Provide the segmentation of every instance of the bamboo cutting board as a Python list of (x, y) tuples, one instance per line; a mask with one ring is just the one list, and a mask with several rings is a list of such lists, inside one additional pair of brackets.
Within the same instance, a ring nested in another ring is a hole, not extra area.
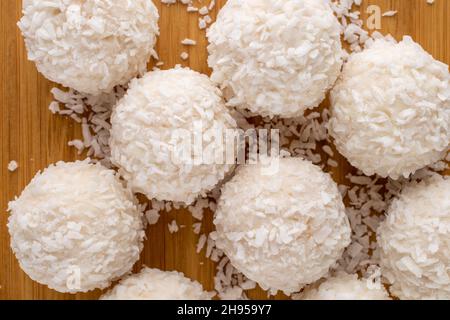
[[(27, 61), (26, 52), (22, 38), (16, 24), (21, 15), (21, 0), (0, 0), (0, 118), (1, 151), (0, 161), (0, 299), (96, 299), (101, 294), (99, 290), (85, 294), (70, 295), (58, 293), (34, 282), (22, 272), (9, 246), (9, 236), (6, 226), (8, 215), (6, 211), (8, 202), (21, 192), (37, 171), (59, 160), (69, 161), (82, 158), (74, 149), (67, 146), (68, 141), (81, 137), (80, 126), (70, 119), (52, 115), (48, 109), (48, 104), (53, 100), (49, 90), (55, 85), (39, 75), (33, 63)], [(212, 290), (215, 265), (202, 254), (196, 255), (196, 247), (198, 236), (193, 234), (191, 226), (193, 222), (190, 213), (180, 210), (162, 215), (157, 225), (147, 228), (147, 238), (140, 262), (135, 266), (135, 271), (139, 270), (142, 264), (152, 267), (184, 272), (186, 276), (200, 281), (207, 290)], [(381, 33), (390, 33), (399, 40), (404, 35), (410, 35), (438, 60), (450, 65), (450, 0), (436, 0), (434, 5), (427, 4), (426, 0), (363, 0), (362, 13), (369, 4), (379, 5), (383, 12), (390, 10), (399, 10), (395, 17), (383, 17)], [(153, 0), (159, 9), (161, 34), (157, 47), (160, 58), (165, 64), (163, 68), (170, 68), (180, 63), (200, 72), (208, 74), (205, 32), (198, 29), (198, 14), (186, 13), (186, 6), (179, 4), (170, 6), (162, 5), (159, 0)], [(344, 159), (337, 159), (340, 165), (333, 173), (335, 180), (341, 181), (350, 168)], [(205, 216), (201, 234), (212, 230), (212, 212)], [(175, 218), (179, 225), (187, 226), (174, 234), (169, 233), (167, 226)], [(253, 299), (266, 299), (268, 294), (257, 289), (250, 292), (249, 297)], [(197, 45), (189, 48), (182, 47), (180, 41), (186, 38), (197, 39)], [(19, 162), (19, 169), (12, 173), (7, 170), (7, 165), (12, 160)], [(218, 10), (227, 0), (216, 0), (217, 5), (211, 14), (214, 18)], [(184, 51), (188, 51), (190, 55), (188, 61), (182, 62), (179, 55)], [(196, 6), (207, 4), (210, 0), (199, 0)], [(276, 298), (284, 298), (280, 295)]]

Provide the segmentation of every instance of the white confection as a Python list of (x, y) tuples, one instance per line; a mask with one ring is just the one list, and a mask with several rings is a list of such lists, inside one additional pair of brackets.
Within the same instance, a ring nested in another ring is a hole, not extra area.
[(108, 287), (110, 283), (130, 271), (135, 262), (139, 259), (144, 235), (142, 213), (130, 190), (124, 188), (114, 171), (106, 169), (100, 165), (89, 164), (88, 161), (68, 163), (60, 162), (47, 168), (42, 173), (38, 173), (18, 198), (9, 204), (10, 215), (8, 225), (11, 238), (11, 246), (23, 270), (34, 280), (60, 292), (81, 292)]
[(400, 43), (379, 39), (362, 52), (353, 54), (344, 67), (343, 73), (331, 94), (332, 116), (330, 123), (330, 130), (338, 149), (349, 161), (354, 166), (361, 170), (367, 175), (377, 174), (383, 177), (390, 177), (396, 179), (402, 176), (407, 177), (419, 169), (435, 162), (444, 157), (450, 142), (450, 77), (448, 66), (434, 59), (409, 37), (405, 37)]
[(229, 0), (221, 10), (216, 21), (210, 28), (207, 34), (210, 43), (208, 50), (210, 55), (208, 60), (209, 66), (213, 69), (212, 80), (218, 83), (225, 91), (228, 105), (246, 108), (255, 113), (265, 116), (293, 117), (302, 115), (306, 109), (315, 108), (323, 101), (327, 92), (335, 82), (341, 70), (343, 55), (340, 38), (340, 26), (327, 1), (323, 0)]
[(28, 52), (28, 58), (36, 63), (38, 70), (47, 78), (63, 85), (88, 94), (98, 94), (111, 91), (116, 85), (123, 85), (136, 76), (145, 72), (147, 63), (152, 55), (156, 55), (154, 47), (159, 30), (158, 25), (159, 13), (151, 0), (83, 0), (23, 0), (23, 16), (18, 24), (23, 34)]
[[(150, 72), (140, 79), (133, 80), (125, 97), (119, 102), (114, 111), (111, 120), (112, 125), (110, 145), (112, 162), (120, 168), (120, 172), (134, 192), (144, 193), (149, 199), (167, 200), (189, 204), (198, 197), (213, 189), (233, 166), (215, 161), (214, 155), (219, 148), (224, 147), (219, 141), (209, 138), (233, 128), (237, 125), (224, 104), (220, 90), (214, 86), (208, 77), (186, 68), (179, 68), (170, 70)], [(203, 149), (196, 159), (185, 159), (179, 156), (181, 146), (186, 143), (194, 154), (196, 137), (203, 141)], [(192, 143), (187, 142), (183, 143), (184, 138), (190, 138)]]
[(381, 283), (375, 283), (371, 280), (367, 279), (358, 279), (358, 275), (355, 274), (351, 275), (345, 273), (341, 273), (329, 278), (309, 287), (300, 295), (300, 299), (305, 300), (389, 300), (390, 298), (388, 293)]
[(185, 277), (182, 273), (176, 272), (167, 272), (156, 269), (144, 268), (140, 273), (128, 276), (122, 280), (111, 290), (103, 295), (100, 299), (105, 300), (209, 300), (215, 295), (204, 290), (202, 285), (196, 281), (191, 280)]
[(401, 299), (450, 299), (450, 178), (437, 175), (419, 183), (413, 182), (403, 190), (399, 199), (395, 200), (389, 209), (387, 218), (378, 229), (378, 240), (381, 250), (381, 260), (382, 274), (392, 285), (390, 289), (393, 295)]
[(284, 158), (279, 160), (278, 171), (274, 165), (268, 170), (265, 164), (247, 165), (238, 169), (234, 178), (223, 187), (222, 195), (219, 201), (214, 221), (217, 231), (212, 235), (218, 248), (224, 251), (235, 267), (251, 280), (258, 282), (262, 289), (281, 290), (288, 294), (299, 291), (302, 287), (323, 277), (341, 256), (345, 247), (349, 244), (351, 231), (342, 198), (335, 183), (328, 174), (322, 172), (320, 168), (305, 160), (298, 158)]

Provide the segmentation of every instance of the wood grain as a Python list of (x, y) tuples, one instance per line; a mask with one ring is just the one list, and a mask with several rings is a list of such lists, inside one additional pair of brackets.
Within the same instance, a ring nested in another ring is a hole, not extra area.
[[(101, 295), (100, 291), (74, 295), (60, 294), (30, 280), (21, 270), (9, 246), (9, 237), (6, 226), (8, 215), (6, 211), (8, 202), (20, 193), (36, 172), (59, 160), (69, 161), (79, 158), (73, 148), (66, 147), (69, 141), (80, 137), (80, 127), (71, 120), (52, 115), (47, 108), (52, 99), (49, 91), (54, 85), (39, 75), (33, 63), (27, 61), (26, 52), (22, 38), (16, 24), (21, 15), (21, 0), (1, 0), (0, 5), (1, 16), (0, 23), (0, 125), (1, 143), (0, 168), (0, 299), (94, 299)], [(187, 276), (198, 280), (209, 290), (213, 289), (213, 279), (215, 272), (215, 264), (195, 252), (197, 237), (191, 232), (192, 218), (188, 212), (180, 210), (164, 214), (157, 225), (147, 228), (147, 238), (141, 260), (134, 269), (138, 270), (142, 264), (167, 270), (176, 270), (184, 272)], [(450, 63), (450, 39), (449, 32), (450, 0), (438, 0), (431, 6), (424, 0), (365, 0), (361, 11), (365, 12), (366, 4), (378, 4), (383, 11), (398, 10), (398, 16), (382, 18), (382, 32), (392, 34), (398, 39), (406, 34), (410, 35), (436, 58), (448, 64)], [(209, 73), (206, 61), (207, 56), (204, 32), (198, 29), (198, 15), (186, 13), (185, 6), (177, 5), (168, 7), (155, 0), (161, 15), (160, 23), (161, 33), (157, 47), (161, 60), (165, 62), (164, 68), (169, 68), (181, 63), (201, 72)], [(343, 159), (339, 159), (340, 167), (333, 171), (334, 178), (340, 182), (351, 167)], [(169, 234), (167, 224), (174, 219), (186, 228), (175, 234)], [(212, 230), (212, 212), (205, 217), (202, 233)], [(180, 41), (185, 38), (196, 39), (199, 45), (187, 48), (180, 45)], [(16, 172), (11, 173), (6, 170), (10, 160), (17, 160), (20, 167)], [(267, 297), (266, 293), (257, 289), (248, 294), (250, 298), (263, 299)], [(188, 51), (190, 56), (188, 61), (182, 62), (179, 57), (182, 51)], [(227, 0), (218, 0), (212, 17)], [(275, 298), (285, 298), (280, 295)]]

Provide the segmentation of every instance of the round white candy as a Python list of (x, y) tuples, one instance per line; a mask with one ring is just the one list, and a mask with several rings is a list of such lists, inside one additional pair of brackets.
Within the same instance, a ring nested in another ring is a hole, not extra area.
[(130, 190), (124, 188), (114, 171), (84, 161), (71, 163), (60, 162), (47, 168), (42, 173), (38, 173), (18, 198), (9, 204), (10, 215), (8, 225), (11, 238), (11, 246), (23, 270), (34, 280), (60, 292), (84, 292), (98, 288), (105, 288), (113, 281), (130, 271), (135, 262), (139, 259), (144, 235), (142, 213)]
[(396, 43), (382, 39), (377, 40), (367, 49), (351, 56), (345, 66), (341, 77), (331, 94), (332, 112), (330, 123), (330, 130), (339, 151), (348, 159), (351, 164), (361, 170), (367, 175), (377, 174), (383, 177), (390, 177), (396, 179), (402, 176), (407, 177), (419, 169), (435, 162), (443, 157), (448, 149), (450, 141), (450, 77), (448, 66), (434, 59), (409, 37), (405, 37), (402, 42)]
[(208, 48), (209, 54), (208, 64), (213, 69), (212, 80), (218, 83), (225, 91), (228, 105), (246, 108), (255, 113), (265, 116), (275, 116), (288, 117), (301, 116), (305, 110), (317, 107), (324, 99), (327, 91), (335, 82), (341, 70), (343, 55), (340, 38), (340, 26), (327, 1), (319, 0), (229, 0), (221, 10), (216, 21), (209, 29), (207, 33), (210, 44)]
[(382, 274), (392, 285), (390, 289), (393, 295), (401, 299), (450, 299), (450, 178), (437, 175), (419, 183), (413, 182), (403, 190), (399, 199), (394, 200), (388, 211), (387, 218), (378, 229), (378, 240), (381, 251), (381, 260)]
[[(148, 72), (143, 78), (133, 80), (126, 95), (116, 106), (111, 119), (112, 126), (110, 143), (113, 163), (119, 167), (122, 175), (128, 182), (133, 191), (143, 193), (150, 198), (180, 202), (190, 204), (198, 197), (213, 189), (233, 166), (226, 161), (224, 144), (216, 136), (223, 137), (228, 130), (234, 130), (236, 123), (225, 106), (219, 89), (215, 87), (208, 77), (188, 69), (177, 68), (165, 71)], [(219, 151), (224, 154), (223, 159), (214, 158)]]
[(152, 55), (156, 55), (154, 47), (159, 30), (158, 25), (159, 14), (152, 0), (86, 0), (82, 1), (74, 0), (23, 0), (23, 17), (18, 24), (23, 34), (28, 52), (28, 58), (36, 63), (38, 70), (46, 77), (51, 80), (84, 93), (93, 94), (98, 94), (111, 91), (114, 86), (127, 84), (134, 77), (145, 72), (147, 63)]
[(196, 281), (191, 280), (187, 278), (181, 273), (175, 272), (167, 272), (156, 269), (144, 268), (140, 273), (128, 276), (122, 280), (114, 288), (103, 295), (100, 299), (105, 300), (209, 300), (215, 295), (204, 290), (202, 285)]
[(299, 298), (303, 300), (389, 300), (390, 298), (388, 293), (380, 282), (374, 282), (368, 279), (358, 279), (358, 275), (355, 274), (351, 275), (343, 273), (340, 273), (335, 276), (331, 277), (305, 289), (305, 291), (299, 295)]
[(271, 158), (272, 164), (247, 165), (239, 168), (234, 178), (223, 187), (214, 221), (217, 231), (213, 234), (217, 247), (225, 252), (234, 266), (251, 280), (258, 282), (262, 289), (281, 290), (288, 294), (299, 291), (302, 287), (323, 277), (341, 256), (345, 247), (349, 244), (351, 231), (342, 198), (334, 181), (318, 167), (308, 161), (297, 158)]

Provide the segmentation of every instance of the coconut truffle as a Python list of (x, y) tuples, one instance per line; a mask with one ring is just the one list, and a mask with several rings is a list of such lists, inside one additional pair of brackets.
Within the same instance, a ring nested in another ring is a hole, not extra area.
[(352, 55), (344, 67), (342, 75), (331, 93), (331, 109), (330, 132), (334, 139), (338, 150), (348, 159), (350, 163), (368, 175), (378, 174), (383, 177), (390, 177), (396, 179), (402, 176), (407, 177), (419, 169), (435, 162), (442, 158), (448, 149), (450, 141), (450, 90), (448, 66), (434, 59), (409, 37), (404, 37), (403, 41), (397, 43), (383, 39), (378, 39), (368, 48), (361, 52)]
[(401, 299), (450, 299), (450, 178), (436, 175), (419, 183), (413, 182), (404, 189), (398, 199), (394, 200), (389, 209), (387, 218), (380, 226), (378, 230), (378, 240), (381, 251), (381, 262), (382, 274), (392, 285), (390, 290), (393, 295)]
[(389, 300), (390, 298), (388, 293), (380, 282), (374, 282), (369, 279), (358, 279), (358, 275), (354, 274), (352, 275), (344, 273), (339, 273), (337, 275), (309, 287), (298, 297), (302, 300)]
[[(115, 108), (111, 120), (112, 126), (110, 143), (112, 162), (120, 168), (120, 172), (127, 181), (132, 190), (158, 200), (166, 200), (190, 204), (198, 197), (213, 189), (231, 168), (233, 164), (226, 164), (225, 157), (216, 161), (215, 155), (225, 147), (215, 136), (225, 134), (226, 130), (235, 128), (236, 124), (225, 105), (219, 89), (215, 87), (208, 77), (186, 68), (170, 69), (172, 70), (149, 72), (142, 78), (133, 80), (126, 95)], [(186, 154), (182, 149), (191, 150)], [(202, 148), (198, 152), (198, 144)]]
[(270, 289), (272, 293), (281, 290), (287, 294), (299, 291), (302, 287), (315, 281), (326, 275), (329, 269), (341, 256), (345, 247), (349, 244), (351, 231), (341, 196), (336, 185), (329, 175), (308, 161), (297, 158), (271, 158), (272, 164), (247, 165), (239, 168), (235, 176), (223, 188), (214, 220), (217, 231), (212, 235), (217, 247), (227, 255), (234, 266), (251, 280), (255, 281), (265, 290)]
[(11, 246), (23, 270), (34, 280), (60, 292), (84, 292), (98, 288), (108, 287), (112, 281), (129, 272), (138, 259), (143, 246), (142, 242), (145, 235), (143, 230), (142, 213), (130, 190), (124, 188), (114, 171), (106, 169), (99, 164), (93, 165), (86, 161), (69, 163), (60, 162), (45, 169), (42, 173), (38, 173), (17, 199), (9, 203), (10, 214), (8, 225), (11, 241)]
[(53, 81), (81, 92), (95, 95), (105, 92), (111, 92), (114, 86), (127, 84), (134, 77), (145, 72), (147, 63), (152, 55), (156, 55), (154, 47), (159, 30), (158, 25), (159, 14), (152, 0), (87, 0), (83, 1), (73, 0), (23, 0), (23, 16), (18, 25), (22, 32), (28, 52), (28, 58), (36, 63), (37, 68), (44, 76)]
[(208, 47), (209, 55), (208, 64), (213, 69), (212, 80), (218, 83), (225, 90), (228, 106), (236, 106), (264, 116), (275, 116), (288, 117), (301, 116), (305, 110), (317, 107), (324, 99), (328, 89), (332, 87), (338, 76), (342, 66), (343, 54), (340, 37), (340, 26), (328, 2), (320, 0), (228, 0), (220, 12), (216, 21), (208, 30), (207, 35), (210, 43)]
[(191, 280), (185, 277), (182, 273), (176, 272), (167, 272), (156, 269), (144, 268), (140, 273), (129, 276), (125, 278), (111, 290), (103, 295), (100, 299), (103, 300), (209, 300), (215, 295), (204, 290), (202, 285), (196, 281)]

